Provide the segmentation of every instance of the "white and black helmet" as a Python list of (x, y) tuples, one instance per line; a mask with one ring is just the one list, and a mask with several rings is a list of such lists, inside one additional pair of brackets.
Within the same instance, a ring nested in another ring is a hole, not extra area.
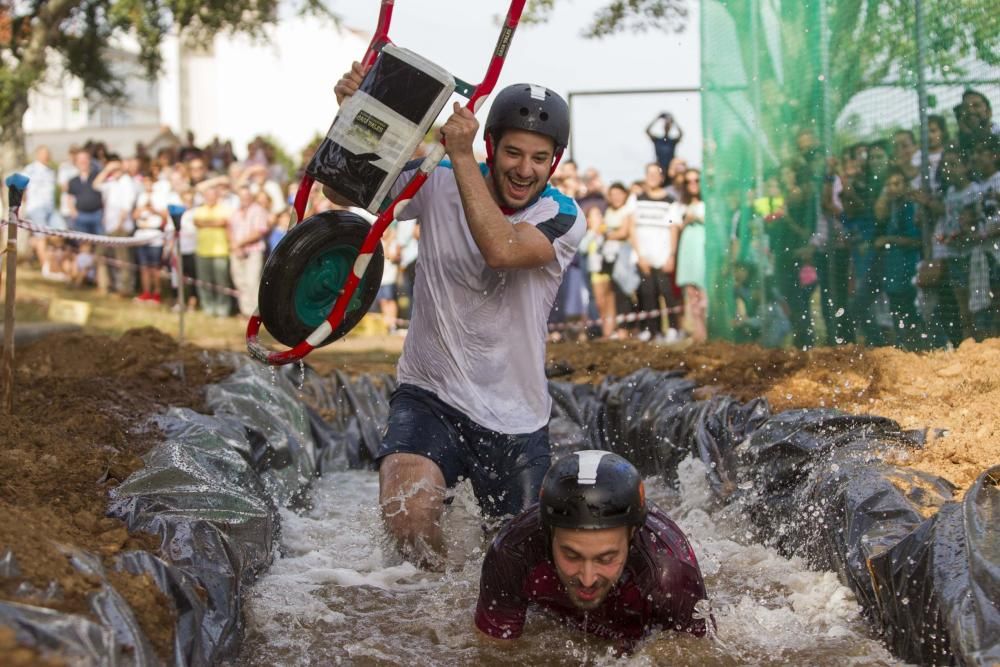
[(638, 527), (644, 523), (647, 511), (644, 488), (641, 476), (634, 466), (624, 458), (610, 452), (598, 450), (582, 450), (566, 456), (553, 463), (543, 479), (540, 495), (540, 519), (545, 528), (559, 528), (593, 530), (623, 526)]
[(570, 133), (569, 108), (565, 100), (553, 91), (543, 86), (524, 83), (507, 86), (496, 95), (487, 118), (484, 129), (484, 139), (495, 146), (504, 130), (517, 129), (538, 133), (552, 138), (555, 144), (555, 155), (559, 154), (567, 147)]

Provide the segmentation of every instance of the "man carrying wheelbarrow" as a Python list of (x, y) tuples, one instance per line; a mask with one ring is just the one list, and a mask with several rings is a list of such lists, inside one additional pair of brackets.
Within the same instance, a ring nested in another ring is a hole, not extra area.
[[(548, 424), (551, 404), (544, 369), (547, 318), (564, 272), (576, 252), (587, 225), (576, 203), (547, 184), (570, 138), (567, 102), (543, 85), (516, 84), (497, 94), (485, 125), (487, 163), (478, 163), (472, 149), (480, 127), (472, 111), (457, 104), (442, 130), (448, 156), (397, 217), (418, 218), (421, 225), (421, 249), (410, 328), (398, 366), (399, 387), (392, 396), (388, 426), (378, 456), (380, 471), (380, 501), (386, 528), (405, 556), (425, 567), (441, 568), (445, 549), (441, 523), (448, 489), (469, 478), (484, 516), (492, 520), (516, 514), (536, 500), (549, 460)], [(357, 91), (365, 72), (357, 63), (334, 87), (339, 103)], [(415, 163), (401, 173), (389, 196), (395, 197), (415, 173)], [(327, 188), (330, 199), (341, 200)]]

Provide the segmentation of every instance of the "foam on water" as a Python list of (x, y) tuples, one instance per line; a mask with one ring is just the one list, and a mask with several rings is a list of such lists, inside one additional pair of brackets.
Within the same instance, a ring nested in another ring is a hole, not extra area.
[(669, 511), (692, 541), (700, 560), (718, 629), (713, 639), (702, 640), (667, 632), (649, 638), (627, 657), (616, 657), (607, 643), (560, 626), (553, 618), (530, 613), (523, 639), (503, 645), (481, 639), (470, 621), (478, 592), (479, 570), (485, 545), (470, 489), (461, 487), (446, 517), (450, 565), (443, 574), (428, 574), (399, 559), (384, 541), (377, 510), (377, 474), (361, 471), (332, 474), (318, 480), (313, 491), (314, 508), (303, 515), (282, 511), (282, 556), (252, 588), (247, 603), (248, 635), (238, 665), (374, 664), (423, 665), (442, 664), (485, 664), (718, 665), (823, 664), (887, 665), (897, 664), (879, 643), (868, 636), (852, 594), (831, 573), (809, 571), (802, 559), (785, 559), (771, 549), (745, 542), (739, 518), (714, 505), (701, 462), (691, 459), (680, 465), (680, 492), (657, 480), (648, 481), (649, 496)]

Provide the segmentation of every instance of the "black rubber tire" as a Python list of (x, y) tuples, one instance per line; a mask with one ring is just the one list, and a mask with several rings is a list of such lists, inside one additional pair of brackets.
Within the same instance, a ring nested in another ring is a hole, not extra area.
[[(264, 264), (258, 295), (258, 305), (262, 324), (274, 338), (285, 346), (294, 347), (306, 339), (317, 328), (302, 321), (295, 308), (294, 299), (298, 281), (311, 262), (337, 246), (347, 245), (359, 250), (372, 225), (358, 215), (347, 211), (327, 211), (311, 217), (294, 226), (278, 244)], [(361, 307), (346, 312), (343, 321), (319, 347), (326, 345), (344, 336), (359, 322), (372, 306), (380, 286), (384, 260), (382, 248), (379, 243), (356, 293), (360, 293)]]

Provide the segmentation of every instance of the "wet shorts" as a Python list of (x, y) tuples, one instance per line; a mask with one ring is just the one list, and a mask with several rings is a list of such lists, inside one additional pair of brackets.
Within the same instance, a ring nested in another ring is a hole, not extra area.
[(550, 462), (550, 448), (547, 426), (528, 434), (504, 434), (487, 429), (474, 422), (460, 411), (442, 402), (434, 393), (410, 384), (401, 384), (391, 396), (388, 424), (377, 459), (396, 453), (411, 453), (431, 459), (441, 469), (447, 486), (451, 488), (463, 479), (469, 479), (484, 516), (495, 518), (517, 514), (536, 501), (542, 480)]

